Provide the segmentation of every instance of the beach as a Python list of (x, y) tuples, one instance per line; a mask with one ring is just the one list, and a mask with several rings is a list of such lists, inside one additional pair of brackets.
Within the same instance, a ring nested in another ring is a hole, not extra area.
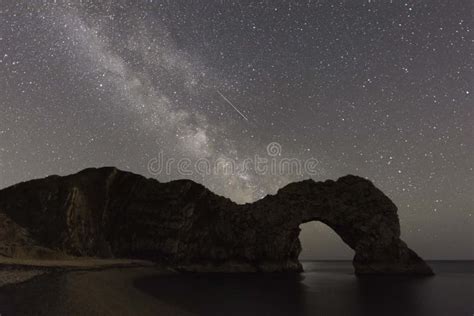
[(92, 266), (68, 267), (47, 267), (46, 271), (35, 266), (30, 270), (42, 272), (27, 280), (16, 284), (8, 284), (0, 287), (0, 315), (206, 315), (301, 315), (432, 315), (470, 315), (474, 309), (472, 298), (474, 294), (474, 274), (472, 262), (431, 262), (438, 275), (431, 277), (384, 276), (356, 277), (350, 261), (332, 261), (328, 262), (303, 262), (305, 273), (234, 273), (182, 274), (160, 266), (149, 264), (140, 266), (136, 263), (128, 265), (124, 262), (107, 265), (103, 263)]

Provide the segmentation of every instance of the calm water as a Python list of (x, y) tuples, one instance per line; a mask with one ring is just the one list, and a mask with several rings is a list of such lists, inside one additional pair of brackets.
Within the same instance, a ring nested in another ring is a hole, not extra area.
[(354, 275), (351, 262), (304, 262), (305, 273), (299, 276), (283, 275), (219, 275), (169, 276), (162, 278), (137, 280), (135, 285), (156, 297), (181, 306), (199, 315), (375, 315), (469, 315), (474, 315), (474, 262), (429, 262), (438, 274), (434, 277), (424, 278), (396, 277), (372, 277), (358, 278)]
[(2, 316), (30, 314), (41, 315), (221, 315), (296, 315), (356, 315), (373, 316), (394, 315), (400, 316), (413, 315), (465, 315), (472, 316), (474, 312), (474, 262), (429, 262), (438, 275), (424, 278), (383, 276), (357, 278), (350, 262), (304, 262), (305, 273), (299, 275), (295, 274), (206, 274), (160, 275), (153, 271), (145, 273), (141, 270), (118, 270), (98, 272), (78, 272), (45, 276), (19, 285), (0, 289), (0, 312)]

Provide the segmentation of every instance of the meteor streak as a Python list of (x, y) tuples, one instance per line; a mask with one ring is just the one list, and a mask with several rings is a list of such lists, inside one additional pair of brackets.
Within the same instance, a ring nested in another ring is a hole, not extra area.
[(235, 105), (228, 99), (218, 90), (216, 90), (219, 95), (230, 105), (231, 105), (234, 110), (247, 121), (249, 121), (248, 119)]

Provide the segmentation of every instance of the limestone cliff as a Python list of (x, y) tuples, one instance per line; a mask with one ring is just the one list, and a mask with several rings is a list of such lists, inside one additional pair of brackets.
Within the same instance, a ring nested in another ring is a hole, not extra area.
[(334, 181), (316, 182), (309, 180), (287, 185), (276, 194), (250, 204), (240, 205), (213, 193), (201, 185), (189, 180), (180, 180), (164, 183), (110, 167), (97, 169), (87, 169), (73, 175), (63, 177), (55, 176), (21, 183), (0, 191), (0, 254), (17, 257), (42, 257), (64, 255), (133, 258), (143, 258), (159, 261), (185, 271), (301, 271), (301, 266), (297, 258), (302, 248), (299, 241), (299, 225), (309, 221), (320, 221), (328, 225), (355, 251), (354, 266), (357, 274), (432, 274), (430, 267), (400, 239), (400, 229), (396, 206), (368, 180), (354, 176), (346, 176)]

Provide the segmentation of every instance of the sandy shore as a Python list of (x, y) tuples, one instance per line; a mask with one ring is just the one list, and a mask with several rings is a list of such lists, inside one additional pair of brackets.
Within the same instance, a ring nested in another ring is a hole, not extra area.
[(154, 263), (148, 261), (124, 259), (108, 259), (82, 258), (62, 260), (44, 260), (22, 259), (0, 257), (0, 287), (8, 284), (12, 284), (24, 282), (34, 277), (47, 273), (58, 271), (96, 270), (100, 269), (142, 267), (153, 267)]
[(134, 284), (137, 279), (173, 274), (173, 271), (146, 261), (126, 260), (111, 260), (89, 259), (53, 261), (18, 261), (10, 260), (0, 260), (0, 312), (1, 316), (10, 315), (153, 315), (192, 315), (178, 307), (161, 301), (136, 288)]
[(46, 272), (45, 271), (33, 269), (32, 270), (10, 269), (4, 268), (0, 268), (0, 282), (0, 287), (5, 286), (3, 285), (11, 284), (20, 283), (28, 280), (36, 276), (41, 275)]
[(97, 268), (119, 266), (154, 266), (153, 262), (143, 260), (121, 259), (109, 259), (87, 258), (82, 257), (80, 258), (75, 258), (60, 260), (45, 260), (23, 259), (10, 258), (0, 257), (0, 268), (3, 266), (19, 266), (27, 268), (27, 267), (66, 268)]

